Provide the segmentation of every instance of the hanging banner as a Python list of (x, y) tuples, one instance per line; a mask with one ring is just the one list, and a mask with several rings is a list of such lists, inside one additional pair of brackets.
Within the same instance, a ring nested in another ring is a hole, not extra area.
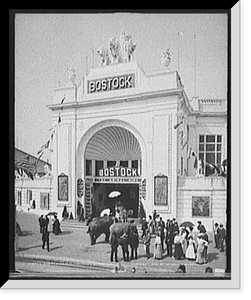
[(84, 193), (84, 183), (82, 179), (80, 177), (77, 181), (77, 195), (80, 199), (83, 195)]

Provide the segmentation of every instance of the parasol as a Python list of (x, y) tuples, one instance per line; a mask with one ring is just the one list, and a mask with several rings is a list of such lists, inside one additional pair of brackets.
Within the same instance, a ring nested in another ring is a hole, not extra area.
[(107, 209), (105, 209), (100, 213), (100, 217), (105, 216), (105, 215), (109, 216), (111, 211), (108, 207)]
[(115, 198), (121, 195), (121, 192), (117, 191), (112, 191), (109, 195), (108, 197), (111, 198)]
[(46, 215), (49, 216), (54, 216), (58, 214), (57, 212), (50, 212)]
[(195, 226), (192, 222), (188, 221), (183, 222), (181, 225), (180, 223), (180, 227), (194, 227)]

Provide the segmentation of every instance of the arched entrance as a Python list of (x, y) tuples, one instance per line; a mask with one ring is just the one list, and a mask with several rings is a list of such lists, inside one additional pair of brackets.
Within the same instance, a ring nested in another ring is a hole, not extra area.
[[(97, 125), (95, 130), (92, 129), (93, 133), (87, 132), (83, 139), (78, 151), (83, 150), (78, 155), (84, 163), (82, 165), (82, 173), (85, 184), (85, 192), (84, 203), (86, 216), (90, 215), (97, 216), (105, 209), (109, 208), (113, 215), (118, 208), (121, 215), (124, 208), (132, 217), (136, 218), (140, 215), (139, 207), (142, 207), (141, 202), (141, 193), (142, 171), (143, 166), (142, 161), (142, 148), (138, 140), (132, 131), (127, 129), (119, 124), (106, 125), (101, 127)], [(112, 191), (118, 191), (121, 195), (114, 198), (108, 197)], [(85, 136), (89, 136), (88, 140)]]

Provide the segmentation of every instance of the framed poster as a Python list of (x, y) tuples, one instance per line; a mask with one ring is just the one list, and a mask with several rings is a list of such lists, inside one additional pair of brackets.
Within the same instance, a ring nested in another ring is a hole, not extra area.
[(68, 201), (68, 176), (63, 173), (61, 173), (58, 177), (58, 200), (61, 201)]
[(164, 175), (160, 174), (154, 177), (154, 204), (157, 205), (167, 205), (168, 201), (168, 177)]
[(193, 196), (192, 199), (192, 216), (195, 217), (209, 217), (211, 212), (210, 207), (210, 197), (206, 197), (202, 196), (202, 197)]
[(77, 181), (77, 195), (80, 199), (83, 195), (84, 193), (84, 184), (83, 179), (79, 178)]

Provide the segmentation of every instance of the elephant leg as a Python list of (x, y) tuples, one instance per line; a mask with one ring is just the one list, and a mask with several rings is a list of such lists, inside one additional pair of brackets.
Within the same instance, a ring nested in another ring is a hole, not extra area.
[(91, 243), (91, 245), (93, 245), (97, 242), (96, 241), (95, 235), (90, 235)]
[(107, 231), (105, 234), (105, 242), (109, 242), (109, 237), (110, 235)]

